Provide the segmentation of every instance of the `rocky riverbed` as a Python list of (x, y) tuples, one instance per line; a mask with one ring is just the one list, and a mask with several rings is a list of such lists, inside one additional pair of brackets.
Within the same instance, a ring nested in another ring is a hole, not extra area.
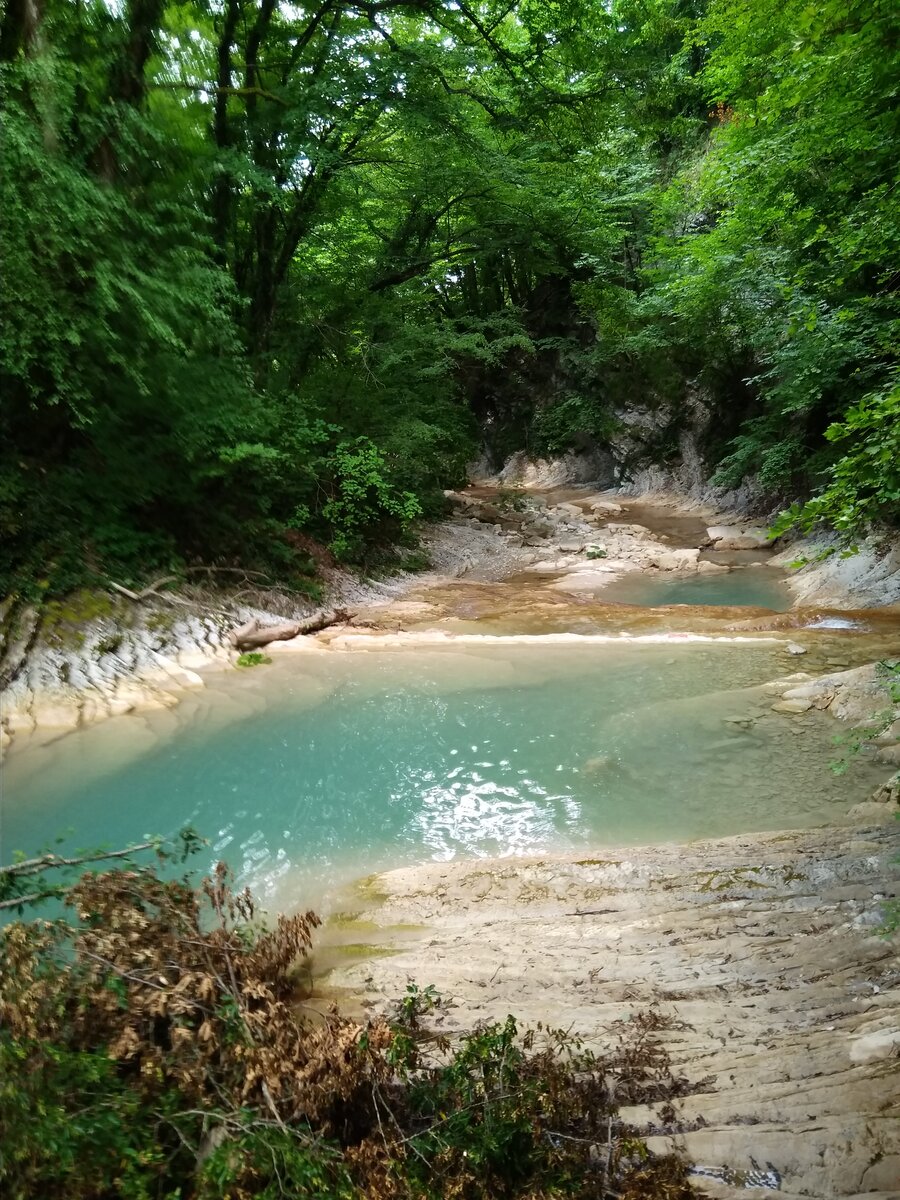
[[(366, 585), (335, 572), (329, 582), (329, 605), (350, 607), (353, 617), (316, 634), (271, 643), (268, 654), (348, 652), (392, 643), (591, 636), (601, 639), (777, 639), (782, 670), (748, 711), (721, 714), (737, 736), (755, 721), (783, 720), (798, 738), (827, 710), (884, 770), (886, 783), (841, 826), (575, 856), (432, 864), (388, 873), (352, 888), (326, 927), (319, 963), (319, 997), (364, 1012), (386, 1009), (412, 980), (442, 993), (434, 1024), (449, 1035), (513, 1011), (525, 1022), (564, 1026), (599, 1044), (614, 1036), (616, 1023), (655, 1004), (663, 1017), (660, 1028), (687, 1089), (673, 1111), (636, 1110), (629, 1115), (656, 1149), (676, 1145), (688, 1156), (709, 1194), (825, 1197), (900, 1197), (900, 969), (894, 944), (878, 932), (898, 883), (898, 811), (900, 722), (880, 660), (893, 661), (900, 652), (900, 561), (897, 549), (870, 544), (854, 559), (818, 558), (815, 545), (773, 552), (761, 528), (736, 515), (662, 495), (633, 497), (569, 484), (531, 489), (491, 484), (448, 495), (453, 515), (424, 535), (431, 571)], [(113, 600), (97, 615), (59, 620), (33, 648), (4, 697), (0, 741), (42, 742), (99, 719), (176, 705), (184, 693), (236, 664), (231, 630), (251, 620), (264, 627), (315, 614), (289, 597), (197, 591), (175, 603), (161, 596)], [(616, 591), (631, 582), (748, 581), (770, 577), (783, 591), (783, 605), (624, 602)], [(811, 562), (797, 572), (784, 566), (805, 553)], [(785, 778), (786, 825), (792, 782)]]
[[(448, 1036), (514, 1012), (523, 1022), (569, 1029), (599, 1048), (615, 1041), (621, 1022), (655, 1005), (663, 1019), (662, 1038), (688, 1093), (671, 1108), (627, 1110), (626, 1114), (656, 1150), (681, 1149), (711, 1197), (763, 1196), (896, 1198), (900, 1192), (900, 970), (895, 944), (879, 933), (886, 898), (898, 893), (896, 784), (842, 827), (613, 851), (592, 857), (441, 863), (388, 873), (355, 887), (325, 932), (325, 960), (341, 962), (341, 945), (353, 942), (351, 954), (319, 980), (321, 997), (366, 1014), (388, 1011), (410, 982), (435, 987), (442, 1001), (428, 1020)], [(360, 942), (372, 945), (371, 955), (360, 957)]]
[[(454, 515), (423, 534), (432, 567), (426, 574), (365, 583), (337, 570), (326, 573), (327, 605), (352, 608), (352, 626), (374, 630), (439, 626), (450, 633), (478, 620), (485, 632), (595, 631), (648, 632), (651, 628), (726, 632), (727, 625), (747, 621), (755, 628), (804, 628), (850, 609), (866, 609), (864, 630), (890, 639), (900, 628), (900, 609), (871, 607), (900, 600), (900, 551), (865, 548), (857, 559), (814, 562), (784, 582), (787, 607), (790, 587), (807, 607), (779, 618), (769, 608), (736, 605), (734, 612), (620, 604), (612, 586), (623, 580), (684, 579), (766, 572), (776, 561), (763, 528), (694, 503), (686, 507), (668, 494), (635, 498), (578, 485), (533, 490), (490, 484), (447, 495)], [(284, 595), (247, 586), (215, 591), (194, 587), (185, 596), (153, 591), (138, 598), (111, 595), (60, 611), (31, 646), (17, 645), (17, 629), (6, 630), (5, 663), (19, 664), (3, 694), (0, 750), (17, 735), (37, 731), (54, 736), (106, 717), (171, 707), (185, 690), (203, 687), (204, 671), (228, 669), (238, 657), (231, 633), (251, 621), (263, 630), (315, 615), (315, 606)], [(823, 666), (851, 665), (852, 654), (823, 662)], [(821, 609), (823, 596), (833, 608)]]

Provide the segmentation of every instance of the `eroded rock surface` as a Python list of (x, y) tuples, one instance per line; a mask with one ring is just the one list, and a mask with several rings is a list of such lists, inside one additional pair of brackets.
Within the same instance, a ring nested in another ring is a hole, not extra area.
[(655, 1003), (676, 1022), (664, 1040), (693, 1089), (670, 1113), (635, 1108), (629, 1114), (658, 1150), (677, 1145), (694, 1162), (709, 1195), (738, 1197), (755, 1178), (761, 1197), (898, 1197), (900, 1184), (900, 971), (896, 945), (879, 933), (887, 897), (897, 892), (900, 833), (889, 803), (880, 804), (882, 822), (813, 831), (753, 835), (682, 846), (600, 851), (592, 858), (445, 863), (389, 873), (370, 881), (347, 900), (351, 917), (382, 954), (330, 972), (327, 989), (370, 1011), (385, 1011), (411, 980), (436, 987), (445, 999), (434, 1020), (451, 1037), (478, 1021), (501, 1020), (511, 1011), (525, 1023), (550, 1022), (603, 1046), (614, 1022)]

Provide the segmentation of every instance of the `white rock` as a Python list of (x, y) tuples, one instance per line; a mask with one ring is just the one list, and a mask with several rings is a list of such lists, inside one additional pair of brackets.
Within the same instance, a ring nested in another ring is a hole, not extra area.
[(81, 723), (85, 725), (90, 724), (103, 719), (109, 716), (109, 705), (103, 697), (88, 696), (84, 701), (81, 707)]
[(771, 545), (766, 529), (759, 527), (717, 526), (707, 528), (707, 535), (710, 541), (720, 550), (761, 549), (767, 548)]
[(37, 698), (32, 709), (35, 725), (38, 729), (47, 729), (70, 730), (77, 728), (80, 718), (80, 709), (78, 704), (71, 700), (64, 699), (54, 700), (50, 698)]
[(181, 651), (178, 655), (178, 662), (179, 666), (186, 670), (193, 670), (197, 668), (201, 668), (210, 664), (212, 655), (204, 652), (198, 648)]
[[(283, 653), (322, 653), (326, 651), (325, 647), (313, 637), (306, 635), (300, 635), (294, 638), (270, 643), (264, 648), (267, 655)], [(428, 611), (433, 611), (433, 605), (423, 605)]]
[(699, 562), (697, 567), (698, 573), (710, 575), (715, 574), (728, 573), (732, 568), (722, 564), (718, 564), (705, 560)]
[(849, 1052), (850, 1061), (857, 1064), (892, 1057), (900, 1047), (900, 1029), (885, 1029), (865, 1035), (852, 1041)]
[(10, 733), (14, 735), (19, 732), (30, 733), (34, 731), (35, 727), (35, 722), (31, 713), (23, 710), (3, 711), (3, 720), (4, 724)]
[(696, 549), (677, 549), (656, 556), (653, 561), (660, 570), (671, 571), (697, 569), (700, 551)]
[(602, 515), (620, 515), (624, 511), (623, 506), (611, 501), (601, 501), (590, 504), (590, 511)]
[(117, 688), (114, 700), (110, 702), (111, 711), (114, 704), (126, 706), (125, 711), (150, 711), (170, 708), (178, 705), (178, 697), (170, 693), (152, 689), (135, 681), (123, 681)]
[(549, 585), (556, 590), (569, 591), (588, 591), (604, 587), (611, 582), (615, 573), (608, 570), (596, 569), (592, 571), (586, 571), (568, 574), (563, 578), (555, 581)]
[(783, 699), (813, 699), (824, 692), (823, 686), (817, 681), (812, 681), (808, 682), (804, 682), (799, 686), (791, 688), (783, 693)]
[(812, 702), (807, 699), (796, 698), (792, 699), (784, 699), (772, 705), (772, 711), (794, 715), (798, 715), (806, 712), (813, 707)]
[(795, 642), (789, 642), (786, 647), (787, 654), (798, 656), (803, 655), (807, 653), (807, 649), (803, 646)]

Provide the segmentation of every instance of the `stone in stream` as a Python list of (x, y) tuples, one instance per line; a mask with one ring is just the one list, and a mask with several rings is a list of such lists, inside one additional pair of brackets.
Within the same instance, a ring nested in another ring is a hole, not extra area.
[(601, 773), (609, 769), (614, 763), (612, 756), (605, 754), (600, 754), (590, 758), (586, 761), (581, 769), (584, 774), (594, 774)]
[(795, 642), (789, 642), (785, 648), (787, 653), (794, 656), (804, 655), (807, 653), (807, 649)]
[(707, 535), (710, 542), (714, 544), (717, 550), (769, 549), (771, 543), (766, 529), (759, 527), (716, 526), (707, 528)]
[(725, 573), (729, 572), (732, 568), (726, 565), (711, 562), (707, 560), (699, 562), (697, 567), (698, 573), (711, 575)]
[(697, 569), (700, 551), (696, 549), (677, 549), (657, 555), (651, 562), (662, 571), (672, 571)]
[(810, 710), (813, 706), (812, 701), (807, 699), (799, 698), (793, 699), (784, 699), (772, 705), (772, 711), (792, 715), (800, 715)]
[(560, 579), (548, 585), (555, 590), (574, 592), (581, 591), (590, 591), (604, 587), (609, 584), (616, 574), (615, 568), (611, 566), (592, 565), (592, 569), (571, 573)]
[(733, 715), (723, 718), (723, 723), (732, 728), (744, 730), (751, 729), (755, 724), (755, 719), (750, 716)]
[(639, 524), (617, 523), (608, 523), (607, 528), (612, 533), (619, 533), (646, 534), (651, 531), (645, 526)]

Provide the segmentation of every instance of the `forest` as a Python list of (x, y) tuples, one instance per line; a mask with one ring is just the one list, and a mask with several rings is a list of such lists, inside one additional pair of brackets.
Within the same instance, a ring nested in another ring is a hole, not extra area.
[(703, 455), (719, 483), (750, 477), (786, 512), (779, 528), (825, 521), (848, 537), (900, 514), (900, 383), (897, 372), (898, 208), (896, 196), (900, 9), (884, 0), (318, 0), (304, 5), (248, 0), (6, 0), (0, 27), (2, 287), (0, 334), (0, 592), (36, 601), (115, 578), (126, 585), (191, 562), (242, 563), (303, 591), (321, 554), (371, 568), (386, 545), (412, 544), (415, 521), (442, 513), (442, 490), (464, 481), (466, 464), (485, 449), (496, 464), (516, 449), (540, 456), (610, 440), (633, 405), (661, 413), (641, 455), (663, 464), (676, 452), (679, 430), (704, 408)]

